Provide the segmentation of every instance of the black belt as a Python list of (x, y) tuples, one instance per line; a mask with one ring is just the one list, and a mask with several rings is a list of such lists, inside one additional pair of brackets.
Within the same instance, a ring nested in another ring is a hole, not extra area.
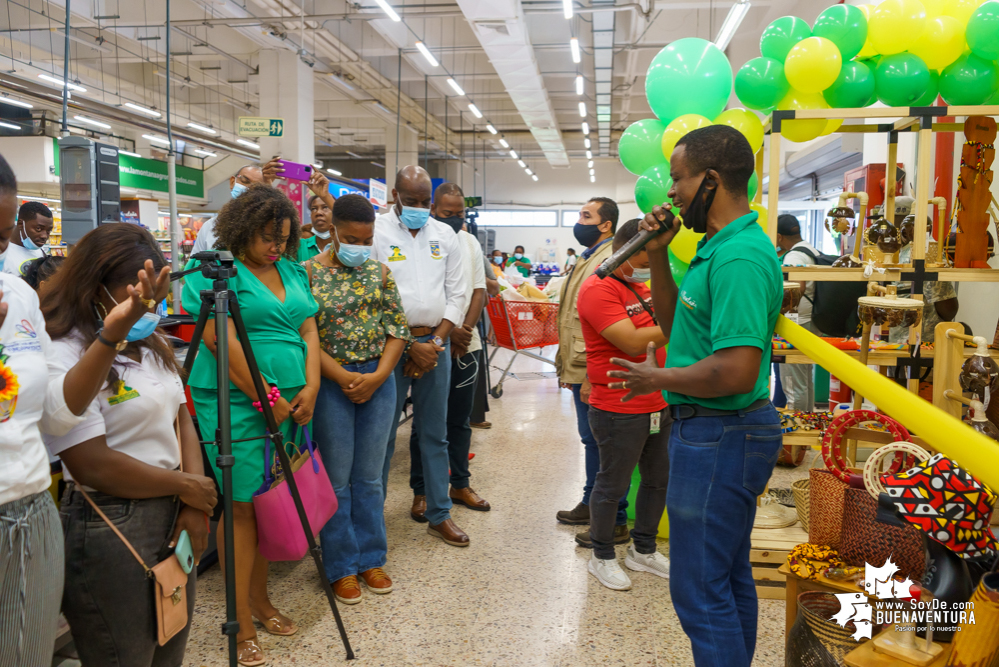
[(723, 410), (708, 408), (703, 406), (690, 404), (674, 404), (669, 406), (671, 415), (674, 420), (678, 420), (687, 419), (695, 417), (707, 417), (728, 416), (744, 414), (758, 410), (765, 407), (770, 404), (770, 399), (759, 399), (748, 406), (740, 410)]

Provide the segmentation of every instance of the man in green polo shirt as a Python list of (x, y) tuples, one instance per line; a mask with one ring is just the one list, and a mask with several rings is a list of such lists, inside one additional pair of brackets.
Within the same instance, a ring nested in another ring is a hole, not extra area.
[(763, 492), (783, 444), (779, 418), (769, 399), (770, 343), (782, 300), (782, 273), (773, 246), (749, 206), (746, 187), (754, 169), (754, 156), (747, 140), (731, 127), (719, 125), (695, 130), (680, 139), (670, 158), (672, 205), (656, 206), (643, 220), (642, 229), (658, 230), (668, 208), (679, 209), (685, 226), (705, 235), (679, 288), (671, 276), (666, 248), (679, 230), (680, 221), (645, 246), (650, 258), (652, 296), (660, 327), (670, 342), (665, 368), (657, 368), (651, 348), (646, 363), (610, 360), (628, 370), (608, 373), (625, 381), (610, 386), (631, 390), (626, 398), (662, 390), (675, 421), (670, 437), (669, 454), (671, 468), (666, 504), (672, 533), (670, 595), (699, 667), (750, 667), (757, 633), (757, 598), (749, 560), (750, 540), (758, 496)]

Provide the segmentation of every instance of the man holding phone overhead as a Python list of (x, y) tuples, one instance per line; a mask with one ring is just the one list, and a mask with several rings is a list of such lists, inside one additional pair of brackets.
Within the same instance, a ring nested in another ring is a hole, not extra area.
[(670, 158), (672, 205), (655, 206), (641, 224), (642, 229), (657, 231), (671, 208), (683, 215), (683, 225), (704, 236), (679, 287), (671, 277), (667, 248), (680, 229), (680, 221), (645, 246), (650, 259), (652, 299), (664, 336), (681, 344), (670, 345), (664, 369), (653, 362), (651, 345), (647, 362), (611, 361), (626, 369), (607, 373), (624, 381), (610, 386), (630, 390), (624, 400), (662, 390), (674, 420), (669, 443), (670, 477), (666, 503), (672, 533), (683, 538), (671, 541), (671, 595), (678, 617), (691, 642), (697, 667), (750, 667), (755, 649), (757, 626), (757, 598), (749, 560), (750, 540), (758, 495), (763, 492), (782, 446), (780, 420), (769, 400), (769, 369), (771, 339), (783, 297), (783, 279), (773, 245), (748, 205), (747, 186), (754, 169), (754, 155), (746, 138), (732, 127), (717, 125), (695, 130), (680, 139)]

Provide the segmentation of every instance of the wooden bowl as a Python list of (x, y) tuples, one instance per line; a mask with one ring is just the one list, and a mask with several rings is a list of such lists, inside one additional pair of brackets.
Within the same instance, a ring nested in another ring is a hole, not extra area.
[(890, 296), (866, 296), (858, 299), (858, 310), (861, 322), (866, 325), (896, 327), (902, 326), (907, 327), (920, 325), (924, 302), (914, 299), (898, 298)]

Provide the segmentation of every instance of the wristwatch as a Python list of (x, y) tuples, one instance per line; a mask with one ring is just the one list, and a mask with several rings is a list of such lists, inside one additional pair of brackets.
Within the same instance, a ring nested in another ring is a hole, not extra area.
[(443, 339), (439, 336), (435, 335), (430, 339), (436, 346), (440, 347), (444, 347), (444, 343)]
[(117, 343), (112, 342), (103, 337), (103, 326), (97, 333), (97, 340), (103, 344), (114, 349), (119, 352), (123, 351), (128, 345), (128, 340), (123, 340)]

